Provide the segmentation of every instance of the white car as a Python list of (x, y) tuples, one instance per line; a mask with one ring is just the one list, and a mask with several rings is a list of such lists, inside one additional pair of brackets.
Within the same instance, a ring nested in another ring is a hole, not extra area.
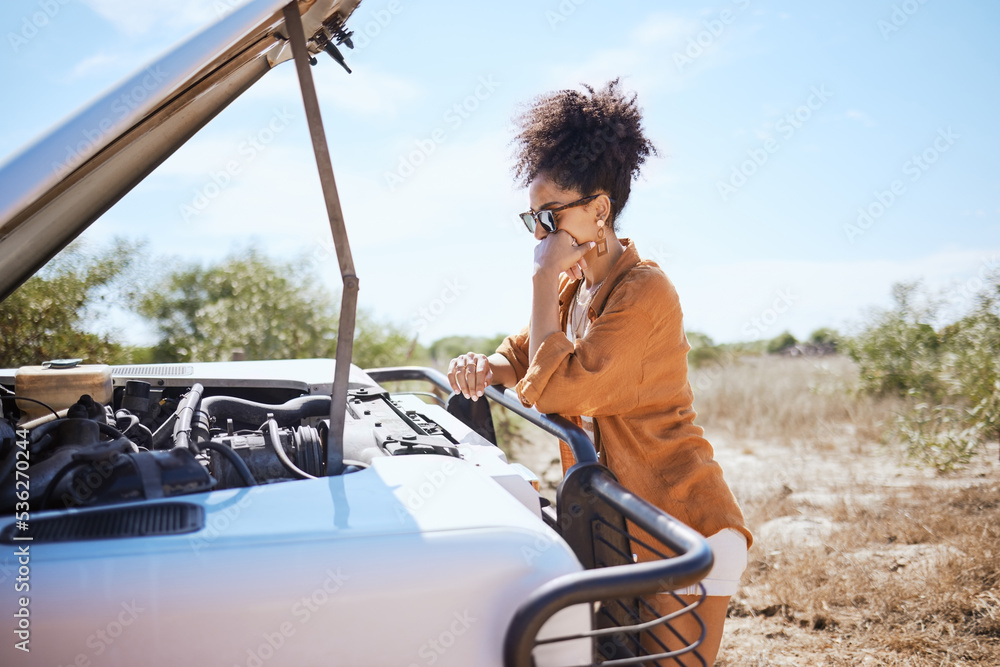
[[(572, 445), (578, 462), (561, 483), (555, 508), (542, 498), (530, 470), (509, 462), (494, 443), (488, 407), (451, 394), (443, 375), (429, 368), (362, 369), (350, 364), (357, 286), (308, 64), (312, 55), (350, 47), (349, 18), (360, 0), (318, 0), (289, 5), (275, 0), (252, 0), (133, 76), (0, 168), (0, 297), (6, 297), (246, 89), (282, 62), (297, 68), (344, 283), (337, 359), (108, 366), (73, 360), (37, 360), (37, 366), (0, 370), (0, 636), (2, 665), (243, 665), (411, 665), (510, 666), (650, 663), (651, 623), (639, 624), (644, 597), (697, 583), (712, 566), (711, 550), (697, 533), (622, 488), (598, 461), (588, 437), (568, 421), (524, 408), (513, 395), (490, 387), (486, 395)], [(656, 537), (670, 557), (654, 563), (634, 564), (627, 520)], [(400, 380), (429, 382), (439, 397), (386, 391), (383, 386)], [(118, 101), (140, 86), (144, 99), (125, 108)], [(685, 652), (695, 651), (699, 637), (688, 637)]]

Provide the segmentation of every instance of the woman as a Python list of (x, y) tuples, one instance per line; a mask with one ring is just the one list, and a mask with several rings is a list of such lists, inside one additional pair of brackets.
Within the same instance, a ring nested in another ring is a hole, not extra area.
[[(698, 651), (712, 665), (719, 647), (728, 604), (743, 571), (751, 535), (700, 427), (695, 425), (686, 356), (690, 348), (683, 330), (680, 304), (673, 286), (656, 263), (641, 259), (631, 240), (618, 237), (619, 219), (641, 165), (656, 150), (643, 133), (635, 96), (624, 95), (617, 79), (598, 92), (586, 86), (586, 93), (564, 90), (541, 96), (518, 119), (516, 179), (527, 187), (531, 209), (520, 216), (538, 241), (534, 252), (532, 313), (528, 328), (506, 339), (492, 356), (470, 353), (452, 360), (448, 372), (453, 389), (476, 401), (490, 383), (514, 388), (524, 404), (572, 418), (591, 434), (603, 463), (613, 471), (624, 486), (706, 535), (717, 562), (704, 582), (708, 597), (697, 611), (707, 626), (707, 638)], [(687, 637), (697, 637), (700, 631), (688, 614), (674, 626)], [(656, 598), (662, 612), (676, 607), (669, 594)], [(564, 470), (574, 463), (569, 447), (560, 443)], [(653, 557), (640, 548), (640, 560)]]

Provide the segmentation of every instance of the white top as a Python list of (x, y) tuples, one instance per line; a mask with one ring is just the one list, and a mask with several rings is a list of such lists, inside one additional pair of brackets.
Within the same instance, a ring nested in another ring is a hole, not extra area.
[[(584, 287), (584, 281), (581, 281), (570, 310), (567, 320), (566, 335), (570, 342), (575, 344), (577, 340), (585, 337), (590, 325), (588, 313), (593, 296), (603, 283), (599, 283), (588, 289)], [(581, 416), (582, 426), (597, 447), (597, 440), (593, 418), (586, 416)]]

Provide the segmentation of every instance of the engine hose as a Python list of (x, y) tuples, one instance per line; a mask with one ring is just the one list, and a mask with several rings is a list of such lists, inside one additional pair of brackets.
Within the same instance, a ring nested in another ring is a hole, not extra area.
[(174, 448), (189, 448), (193, 454), (198, 454), (198, 445), (191, 440), (191, 432), (194, 413), (199, 407), (204, 389), (200, 383), (194, 383), (188, 393), (183, 398), (179, 404), (176, 412), (177, 418), (173, 431)]
[[(50, 432), (64, 423), (62, 417), (58, 420), (54, 420), (41, 425), (32, 430), (31, 439), (30, 453), (36, 456), (45, 451), (55, 440), (54, 435)], [(113, 439), (118, 439), (126, 437), (123, 433), (111, 425), (97, 421), (99, 432)], [(4, 477), (0, 475), (0, 480)]]
[(32, 442), (29, 449), (30, 454), (36, 456), (48, 448), (54, 440), (52, 433), (47, 433), (37, 440)]
[[(95, 459), (91, 459), (86, 456), (88, 447), (73, 453), (70, 459), (62, 467), (58, 468), (46, 485), (38, 504), (37, 508), (41, 510), (47, 509), (58, 485), (68, 473), (72, 473), (75, 468), (94, 463)], [(112, 457), (135, 452), (135, 443), (123, 436), (116, 440), (102, 441), (98, 446), (104, 449), (105, 453), (110, 453)], [(64, 501), (63, 506), (66, 506)]]
[(70, 472), (75, 468), (84, 464), (81, 461), (72, 459), (56, 472), (47, 486), (40, 500), (38, 510), (45, 510), (56, 487), (66, 474)]
[[(136, 416), (124, 410), (121, 410), (114, 415), (115, 425), (118, 428), (124, 433), (128, 433), (132, 428), (139, 424), (140, 419)], [(128, 422), (127, 426), (122, 427), (122, 422)]]
[(151, 440), (152, 449), (162, 449), (163, 444), (172, 436), (173, 431), (173, 427), (177, 420), (177, 413), (173, 412), (157, 429), (152, 435), (152, 442)]
[(143, 424), (139, 423), (135, 428), (141, 432), (143, 436), (143, 442), (146, 443), (151, 444), (153, 435), (149, 428)]
[(62, 417), (42, 424), (32, 429), (30, 439), (33, 447), (37, 443), (50, 431), (60, 426)]
[(218, 452), (230, 462), (244, 481), (246, 486), (256, 486), (258, 483), (246, 463), (239, 455), (228, 446), (214, 441), (210, 440), (199, 444), (201, 448)]
[[(125, 410), (121, 410), (114, 415), (116, 425), (126, 437), (142, 442), (136, 443), (145, 446), (151, 443), (153, 435), (149, 428), (142, 424), (139, 418)], [(122, 422), (128, 422), (127, 426), (121, 427)]]
[(227, 417), (249, 428), (253, 428), (265, 422), (271, 414), (279, 426), (286, 427), (296, 424), (307, 417), (328, 417), (330, 409), (330, 396), (300, 396), (278, 405), (272, 405), (226, 396), (207, 396), (201, 403), (201, 410), (218, 423), (223, 423)]
[(300, 469), (289, 459), (280, 442), (280, 437), (278, 431), (278, 425), (275, 419), (269, 418), (266, 423), (268, 434), (268, 439), (275, 453), (285, 468), (295, 476), (301, 479), (317, 479), (316, 477)]

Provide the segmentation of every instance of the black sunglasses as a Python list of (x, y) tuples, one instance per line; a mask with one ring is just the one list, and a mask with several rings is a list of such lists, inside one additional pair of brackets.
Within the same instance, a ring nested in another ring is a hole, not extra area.
[[(519, 215), (529, 232), (534, 233), (537, 225), (541, 225), (543, 229), (550, 233), (556, 233), (555, 213), (574, 207), (583, 205), (600, 196), (600, 194), (594, 194), (559, 207), (535, 212), (530, 210)], [(609, 200), (613, 203), (615, 200)]]

